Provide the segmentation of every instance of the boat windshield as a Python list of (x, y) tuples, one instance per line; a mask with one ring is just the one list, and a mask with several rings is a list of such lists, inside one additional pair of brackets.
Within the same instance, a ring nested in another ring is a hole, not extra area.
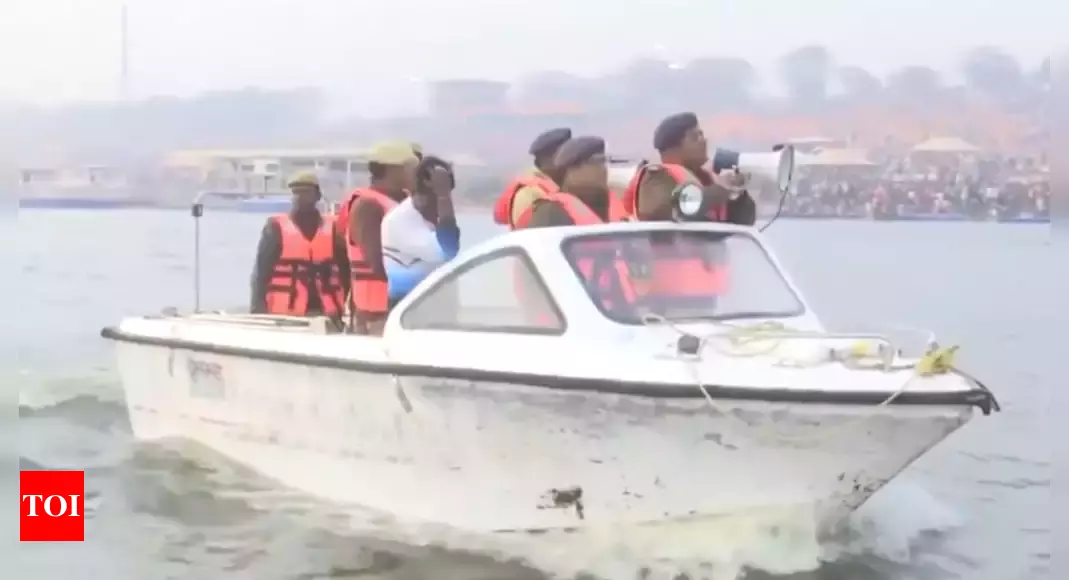
[(626, 324), (640, 324), (651, 314), (675, 321), (794, 317), (804, 313), (804, 305), (760, 244), (749, 234), (674, 230), (594, 234), (570, 238), (562, 244), (562, 251), (598, 309), (611, 320)]

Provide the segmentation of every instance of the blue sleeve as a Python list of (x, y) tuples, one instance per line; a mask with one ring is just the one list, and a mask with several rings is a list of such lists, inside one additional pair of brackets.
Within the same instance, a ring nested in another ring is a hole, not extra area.
[(388, 295), (391, 300), (396, 300), (404, 297), (410, 292), (427, 276), (428, 272), (419, 269), (411, 268), (407, 268), (391, 261), (387, 261), (386, 266), (386, 271), (388, 282)]
[[(407, 268), (395, 262), (387, 260), (385, 265), (389, 287), (389, 298), (394, 301), (402, 298), (414, 289), (430, 272), (422, 268)], [(460, 231), (455, 220), (444, 220), (435, 229), (436, 238), (445, 261), (451, 260), (459, 253), (460, 243)]]
[(460, 247), (460, 230), (455, 220), (442, 220), (437, 226), (435, 230), (436, 236), (439, 246), (442, 251), (443, 257), (446, 261), (453, 259), (458, 254)]

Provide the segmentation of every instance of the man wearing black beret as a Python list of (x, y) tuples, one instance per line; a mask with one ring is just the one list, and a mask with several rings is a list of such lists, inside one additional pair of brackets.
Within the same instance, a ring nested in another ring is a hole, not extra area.
[(554, 181), (555, 172), (553, 161), (558, 149), (573, 136), (569, 128), (557, 128), (544, 132), (533, 140), (528, 151), (534, 158), (534, 167), (513, 180), (499, 196), (494, 208), (493, 216), (496, 223), (513, 228), (520, 216), (529, 210), (534, 202), (548, 193), (558, 191), (558, 184)]
[[(566, 142), (558, 150), (553, 162), (560, 180), (561, 190), (576, 197), (589, 209), (603, 221), (610, 221), (610, 193), (608, 185), (608, 172), (605, 141), (599, 137), (587, 136), (580, 136)], [(574, 225), (575, 221), (567, 209), (553, 200), (543, 198), (535, 201), (531, 208), (530, 219), (525, 221), (524, 227), (544, 227)]]
[(660, 154), (661, 164), (653, 164), (639, 171), (634, 179), (638, 181), (637, 187), (628, 188), (634, 191), (634, 199), (624, 200), (639, 221), (664, 221), (673, 219), (672, 191), (680, 184), (681, 167), (701, 184), (708, 199), (713, 200), (713, 208), (707, 216), (710, 221), (723, 221), (743, 225), (753, 225), (756, 220), (756, 204), (745, 188), (745, 177), (734, 170), (726, 170), (714, 175), (703, 167), (709, 162), (708, 145), (695, 113), (686, 112), (666, 117), (654, 131), (653, 144)]

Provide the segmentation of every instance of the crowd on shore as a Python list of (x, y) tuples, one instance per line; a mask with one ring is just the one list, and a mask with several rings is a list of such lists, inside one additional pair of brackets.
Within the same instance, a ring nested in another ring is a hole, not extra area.
[(1009, 220), (1049, 218), (1050, 188), (1047, 168), (1032, 159), (1002, 159), (983, 161), (962, 157), (938, 162), (922, 163), (906, 159), (870, 167), (820, 168), (800, 167), (794, 189), (783, 205), (782, 215), (796, 217), (859, 219), (937, 219)]
[[(1010, 157), (979, 153), (882, 155), (878, 152), (843, 149), (832, 151), (862, 153), (840, 163), (811, 163), (821, 150), (815, 149), (801, 156), (790, 193), (785, 199), (769, 184), (755, 184), (751, 191), (757, 194), (763, 213), (778, 211), (782, 217), (829, 219), (921, 220), (1046, 221), (1050, 214), (1049, 165), (1044, 157)], [(84, 188), (59, 188), (55, 186), (0, 188), (21, 198), (20, 207), (89, 207), (100, 199), (100, 206), (123, 207), (121, 203), (105, 203), (132, 199), (126, 206), (186, 207), (193, 191), (241, 191), (238, 183), (192, 182), (171, 174), (139, 173), (123, 187), (113, 189), (99, 184)], [(460, 168), (457, 181), (464, 184), (457, 194), (456, 205), (482, 210), (511, 181), (515, 168)], [(348, 176), (329, 174), (321, 176), (329, 196), (346, 190)], [(264, 179), (259, 192), (247, 191), (250, 197), (287, 197), (280, 187), (270, 187)], [(154, 193), (152, 198), (144, 197), (146, 190)], [(811, 162), (801, 161), (807, 155)]]

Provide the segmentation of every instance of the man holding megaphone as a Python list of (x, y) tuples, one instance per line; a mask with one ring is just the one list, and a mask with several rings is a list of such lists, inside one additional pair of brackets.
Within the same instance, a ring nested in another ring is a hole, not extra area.
[(756, 219), (756, 203), (746, 190), (746, 175), (735, 167), (715, 168), (712, 173), (703, 167), (709, 162), (708, 145), (695, 113), (686, 112), (669, 116), (658, 125), (654, 133), (653, 144), (660, 154), (661, 162), (641, 165), (634, 173), (624, 195), (624, 206), (638, 221), (669, 221), (681, 218), (675, 194), (681, 186), (689, 182), (700, 186), (701, 194), (694, 202), (694, 206), (700, 203), (699, 215), (683, 216), (690, 221), (718, 221), (752, 226)]
[[(748, 226), (753, 225), (756, 218), (756, 204), (746, 189), (747, 177), (737, 156), (730, 152), (718, 152), (711, 171), (704, 169), (709, 160), (708, 145), (695, 113), (680, 113), (664, 119), (655, 129), (653, 143), (661, 158), (661, 163), (642, 163), (634, 172), (627, 186), (623, 202), (626, 209), (639, 221), (703, 221), (726, 222)], [(637, 262), (638, 267), (629, 263), (630, 282), (644, 307), (661, 314), (678, 311), (713, 313), (719, 298), (728, 288), (728, 265), (725, 247), (701, 233), (683, 235), (651, 235), (648, 255), (631, 258), (630, 262)]]

